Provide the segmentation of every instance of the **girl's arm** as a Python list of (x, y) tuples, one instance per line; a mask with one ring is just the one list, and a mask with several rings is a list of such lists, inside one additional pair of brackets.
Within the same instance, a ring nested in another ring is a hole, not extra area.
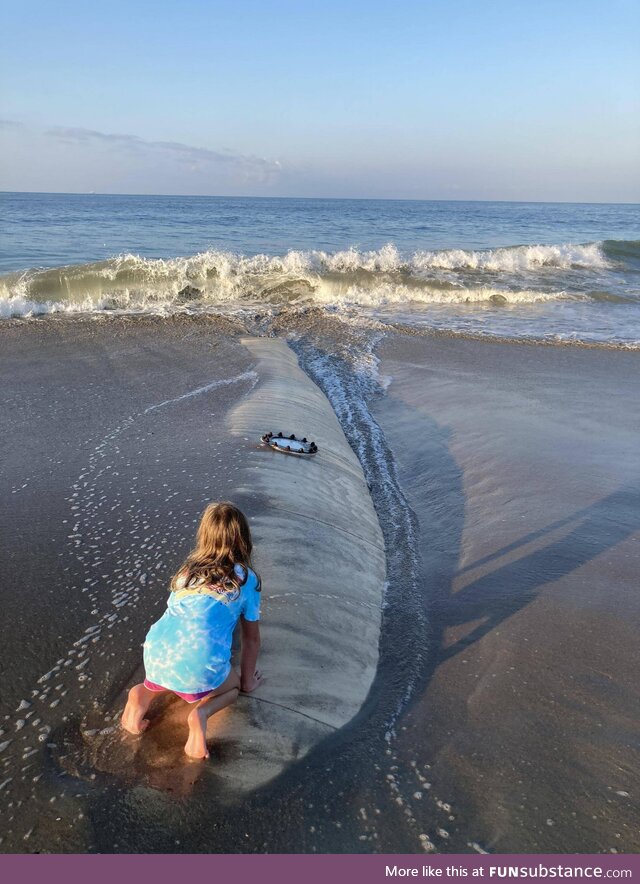
[(259, 622), (245, 620), (242, 616), (241, 621), (241, 690), (246, 693), (253, 691), (259, 686), (263, 675), (255, 668), (260, 648), (260, 635)]

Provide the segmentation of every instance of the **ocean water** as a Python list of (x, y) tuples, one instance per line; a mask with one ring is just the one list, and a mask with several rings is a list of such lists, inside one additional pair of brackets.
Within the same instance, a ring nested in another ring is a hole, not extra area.
[(182, 197), (3, 193), (0, 198), (3, 235), (0, 244), (0, 318), (35, 317), (56, 313), (75, 315), (98, 313), (209, 313), (268, 316), (317, 309), (349, 324), (380, 327), (393, 324), (479, 335), (597, 343), (640, 348), (640, 205)]
[[(202, 313), (247, 316), (251, 330), (262, 327), (287, 334), (304, 370), (325, 392), (360, 461), (384, 535), (390, 580), (386, 590), (377, 700), (359, 720), (357, 739), (342, 739), (316, 769), (298, 768), (285, 791), (265, 792), (266, 813), (254, 813), (261, 841), (277, 852), (301, 841), (288, 815), (277, 811), (278, 804), (306, 796), (303, 840), (312, 821), (321, 849), (349, 851), (362, 833), (376, 832), (376, 808), (385, 808), (378, 847), (393, 852), (429, 850), (449, 802), (458, 804), (437, 849), (477, 849), (478, 827), (470, 824), (468, 807), (482, 804), (491, 778), (478, 782), (471, 805), (454, 791), (430, 790), (433, 744), (407, 742), (404, 715), (411, 700), (418, 706), (431, 676), (432, 643), (439, 641), (434, 599), (457, 569), (463, 519), (494, 505), (489, 491), (500, 486), (508, 503), (516, 499), (509, 484), (515, 473), (495, 453), (485, 466), (490, 484), (471, 483), (468, 502), (463, 497), (461, 464), (449, 450), (451, 430), (430, 415), (413, 435), (426, 443), (407, 479), (396, 461), (393, 443), (379, 422), (387, 382), (376, 349), (390, 324), (478, 335), (589, 342), (640, 349), (640, 215), (639, 206), (493, 203), (246, 199), (75, 195), (0, 194), (0, 316), (46, 325), (50, 316)], [(128, 460), (114, 443), (132, 419), (126, 409), (112, 427), (90, 421), (86, 428), (89, 466), (108, 450), (115, 470), (95, 470), (95, 501), (69, 536), (69, 556), (81, 546), (80, 534), (103, 517), (119, 522), (125, 493), (140, 484), (126, 482)], [(50, 805), (51, 778), (24, 773), (34, 751), (27, 757), (4, 755), (4, 786), (14, 776), (1, 801), (15, 803), (16, 793), (25, 798), (15, 817), (30, 820), (10, 844), (57, 844), (61, 824), (42, 814), (34, 833), (33, 806), (73, 809), (63, 790)], [(98, 845), (114, 843), (114, 827), (130, 846), (140, 837), (128, 791), (107, 804), (91, 786), (91, 812)], [(56, 699), (38, 724), (51, 766), (48, 739), (70, 751)], [(135, 536), (126, 533), (116, 550), (118, 567), (146, 569)], [(144, 414), (246, 376), (232, 375), (144, 406)], [(217, 849), (232, 847), (246, 805), (235, 800), (228, 827), (215, 833)], [(78, 559), (91, 607), (101, 598), (105, 566), (100, 555), (93, 577)], [(143, 845), (168, 850), (164, 835), (174, 824), (150, 827), (144, 813)], [(46, 415), (70, 392), (55, 376), (40, 405)], [(565, 408), (564, 425), (585, 416), (563, 386), (551, 387)], [(607, 437), (603, 438), (595, 485), (612, 475)], [(510, 543), (510, 538), (486, 531), (481, 520), (479, 531), (489, 545), (479, 556)], [(11, 396), (14, 408), (34, 414), (41, 398)], [(635, 359), (629, 354), (572, 353), (585, 361)], [(11, 486), (28, 501), (38, 488), (11, 475)], [(66, 500), (90, 493), (84, 467)], [(558, 794), (549, 777), (536, 778), (535, 795)], [(183, 846), (202, 849), (188, 825), (179, 832)], [(175, 474), (172, 446), (162, 446), (165, 472)], [(17, 732), (27, 720), (21, 704), (10, 708)], [(45, 650), (52, 660), (38, 669), (38, 678), (48, 680), (57, 656)], [(412, 510), (412, 485), (422, 488), (421, 509)], [(558, 832), (541, 823), (542, 846)], [(150, 485), (141, 512), (157, 503)], [(138, 606), (134, 592), (132, 607), (109, 609), (131, 616)], [(430, 531), (428, 548), (421, 540), (420, 519)], [(606, 511), (605, 523), (616, 532), (615, 512)], [(111, 685), (113, 677), (98, 664), (97, 674)], [(328, 818), (345, 821), (341, 829), (329, 830)], [(85, 760), (87, 730), (77, 734)], [(570, 486), (562, 505), (574, 512)], [(149, 457), (142, 436), (134, 450)], [(566, 556), (580, 555), (569, 537)], [(68, 470), (55, 468), (63, 487)], [(424, 374), (415, 373), (415, 385), (424, 385)], [(0, 745), (8, 748), (14, 725)], [(518, 480), (526, 492), (528, 473)], [(317, 781), (326, 784), (319, 801)], [(626, 476), (628, 464), (614, 464)], [(464, 444), (473, 451), (475, 435)], [(78, 681), (87, 677), (80, 663)]]

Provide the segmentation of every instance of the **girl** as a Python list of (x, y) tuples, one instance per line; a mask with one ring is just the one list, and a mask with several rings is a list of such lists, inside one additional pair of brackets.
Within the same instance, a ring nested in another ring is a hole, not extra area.
[[(167, 609), (161, 618), (149, 630), (144, 645), (145, 681), (130, 689), (121, 725), (132, 734), (141, 734), (149, 724), (145, 715), (155, 696), (168, 690), (195, 706), (188, 715), (189, 735), (185, 748), (186, 755), (195, 758), (207, 758), (206, 725), (210, 716), (236, 701), (239, 691), (251, 692), (260, 685), (262, 676), (256, 665), (260, 644), (259, 624), (260, 612), (260, 580), (251, 567), (252, 542), (248, 523), (242, 512), (230, 503), (212, 503), (205, 510), (198, 529), (196, 545), (172, 580)], [(240, 617), (242, 634), (241, 675), (236, 674), (230, 663), (232, 634)]]

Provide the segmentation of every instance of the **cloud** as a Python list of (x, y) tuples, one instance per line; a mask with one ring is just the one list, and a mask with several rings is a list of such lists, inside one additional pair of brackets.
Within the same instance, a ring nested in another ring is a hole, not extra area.
[(214, 150), (172, 141), (149, 141), (132, 134), (112, 134), (84, 128), (68, 128), (56, 126), (48, 130), (44, 135), (69, 143), (84, 145), (94, 145), (101, 144), (121, 151), (160, 156), (187, 165), (191, 172), (205, 172), (213, 165), (226, 165), (235, 169), (248, 179), (264, 182), (271, 180), (281, 172), (282, 168), (278, 161), (240, 153), (229, 150)]
[(10, 120), (0, 119), (0, 129), (20, 129), (24, 128), (24, 124), (18, 121)]

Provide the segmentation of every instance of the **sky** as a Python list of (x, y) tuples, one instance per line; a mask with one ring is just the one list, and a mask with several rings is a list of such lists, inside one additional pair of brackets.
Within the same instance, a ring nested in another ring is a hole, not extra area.
[(375, 198), (640, 202), (640, 0), (546, 0), (320, 0), (154, 0), (22, 2), (4, 3), (0, 18), (0, 190), (23, 191)]

